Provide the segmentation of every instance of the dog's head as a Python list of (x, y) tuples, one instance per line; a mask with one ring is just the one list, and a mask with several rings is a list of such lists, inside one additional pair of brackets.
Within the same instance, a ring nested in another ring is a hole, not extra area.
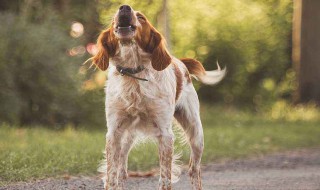
[(109, 59), (114, 56), (116, 52), (119, 47), (119, 43), (124, 43), (134, 41), (138, 44), (141, 49), (146, 52), (151, 54), (151, 64), (155, 70), (160, 71), (166, 68), (171, 62), (171, 57), (166, 48), (165, 43), (164, 37), (156, 30), (142, 13), (135, 11), (128, 5), (122, 5), (117, 11), (112, 22), (111, 26), (107, 29), (101, 32), (97, 41), (98, 48), (98, 52), (93, 58), (93, 63), (97, 65), (101, 70), (107, 70), (109, 63)]

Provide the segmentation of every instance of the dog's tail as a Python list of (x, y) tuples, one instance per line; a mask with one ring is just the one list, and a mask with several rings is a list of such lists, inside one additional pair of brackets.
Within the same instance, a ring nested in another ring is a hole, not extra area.
[(184, 59), (180, 59), (185, 65), (192, 76), (203, 83), (209, 85), (213, 85), (218, 83), (223, 79), (226, 74), (226, 67), (222, 69), (220, 67), (218, 63), (217, 64), (218, 69), (210, 71), (206, 71), (203, 66), (200, 62), (194, 59), (188, 58), (182, 58)]

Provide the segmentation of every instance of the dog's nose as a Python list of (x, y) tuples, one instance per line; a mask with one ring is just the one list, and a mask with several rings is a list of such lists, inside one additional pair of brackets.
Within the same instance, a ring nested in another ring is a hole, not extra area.
[(128, 5), (122, 5), (121, 7), (120, 5), (119, 11), (123, 11), (127, 12), (131, 11), (131, 7)]
[(119, 9), (118, 20), (118, 26), (123, 27), (125, 27), (130, 26), (130, 25), (132, 21), (132, 8), (128, 5), (122, 5), (122, 7), (121, 5)]

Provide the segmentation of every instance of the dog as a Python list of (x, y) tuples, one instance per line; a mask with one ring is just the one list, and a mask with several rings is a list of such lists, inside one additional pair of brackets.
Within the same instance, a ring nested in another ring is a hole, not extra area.
[(101, 167), (104, 173), (104, 189), (123, 189), (128, 176), (127, 167), (128, 154), (140, 134), (157, 139), (159, 152), (160, 172), (159, 189), (166, 190), (172, 189), (172, 183), (179, 173), (174, 164), (174, 136), (172, 125), (174, 117), (182, 127), (187, 140), (191, 148), (189, 172), (193, 189), (202, 190), (200, 164), (204, 146), (203, 130), (200, 118), (198, 97), (192, 82), (192, 77), (205, 84), (212, 85), (221, 81), (226, 73), (226, 69), (220, 69), (219, 64), (217, 70), (206, 71), (200, 62), (191, 58), (178, 59), (172, 56), (167, 49), (164, 37), (156, 30), (142, 13), (135, 11), (128, 5), (123, 5), (117, 10), (110, 27), (101, 32), (97, 40), (98, 53), (91, 58), (94, 64), (103, 71), (109, 68), (105, 91), (106, 95), (105, 105), (107, 126), (108, 130), (106, 136), (106, 149), (104, 167)]

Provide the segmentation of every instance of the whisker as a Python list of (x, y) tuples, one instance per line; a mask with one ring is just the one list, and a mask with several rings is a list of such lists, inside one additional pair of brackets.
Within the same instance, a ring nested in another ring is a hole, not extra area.
[(81, 65), (84, 65), (88, 63), (90, 61), (92, 61), (93, 57), (92, 57), (88, 59)]
[(92, 62), (88, 69), (91, 69), (93, 65), (96, 65), (93, 63)]

